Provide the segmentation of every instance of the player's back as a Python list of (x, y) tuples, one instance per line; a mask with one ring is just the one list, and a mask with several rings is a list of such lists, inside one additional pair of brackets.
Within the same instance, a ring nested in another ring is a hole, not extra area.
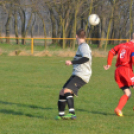
[(132, 68), (132, 64), (131, 55), (132, 51), (134, 51), (134, 43), (130, 42), (126, 43), (120, 44), (115, 47), (114, 48), (116, 52), (117, 56), (117, 58), (116, 67), (123, 66), (129, 67)]

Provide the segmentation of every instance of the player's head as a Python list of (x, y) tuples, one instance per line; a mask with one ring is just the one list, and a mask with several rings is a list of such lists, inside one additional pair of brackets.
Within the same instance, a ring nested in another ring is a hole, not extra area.
[(84, 42), (85, 42), (86, 34), (86, 33), (83, 29), (79, 29), (76, 33), (76, 38), (78, 45), (79, 45)]
[(87, 38), (86, 37), (86, 33), (82, 28), (80, 29), (76, 32), (76, 38), (83, 39)]

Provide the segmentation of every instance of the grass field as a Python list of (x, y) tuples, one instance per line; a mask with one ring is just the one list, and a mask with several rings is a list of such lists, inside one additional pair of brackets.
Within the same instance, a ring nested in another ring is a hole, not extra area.
[[(77, 120), (74, 121), (70, 120), (66, 121), (62, 120), (58, 121), (54, 120), (55, 116), (58, 114), (57, 107), (58, 93), (62, 86), (71, 74), (72, 67), (68, 67), (64, 65), (64, 61), (72, 58), (46, 57), (22, 57), (18, 56), (12, 57), (6, 56), (2, 55), (4, 56), (0, 56), (0, 134), (134, 134), (134, 128), (133, 126), (134, 122), (134, 118), (133, 105), (134, 100), (133, 95), (123, 110), (125, 117), (118, 117), (114, 114), (114, 110), (122, 93), (122, 91), (118, 89), (118, 87), (114, 81), (114, 65), (110, 70), (106, 71), (103, 70), (103, 66), (106, 62), (106, 58), (93, 58), (93, 74), (89, 83), (82, 88), (79, 92), (79, 97), (75, 97), (75, 106), (76, 110)], [(68, 109), (66, 107), (66, 113), (68, 113)], [(115, 58), (113, 62), (115, 63)]]

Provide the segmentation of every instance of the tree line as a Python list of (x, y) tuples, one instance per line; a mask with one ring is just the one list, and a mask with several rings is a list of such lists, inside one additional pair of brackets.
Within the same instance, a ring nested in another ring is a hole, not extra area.
[[(116, 39), (114, 38), (121, 39), (126, 39), (130, 38), (133, 31), (134, 26), (133, 22), (134, 22), (134, 0), (0, 0), (0, 37), (4, 36), (7, 37), (16, 37), (16, 44), (25, 44), (26, 40), (24, 39), (27, 37), (42, 37), (47, 38), (45, 37), (60, 38), (75, 38), (75, 36), (77, 29), (82, 28), (86, 30), (87, 34), (87, 38), (99, 38)], [(88, 16), (93, 13), (98, 14), (101, 20), (100, 24), (97, 26), (92, 26), (88, 24)], [(67, 45), (73, 48), (75, 47), (75, 40), (52, 40), (52, 44), (60, 44), (64, 49)], [(97, 43), (100, 49), (105, 43), (106, 47), (108, 43), (113, 44), (118, 43), (114, 41), (105, 42), (103, 41), (89, 41), (89, 43)], [(10, 38), (6, 38), (6, 43), (10, 43)], [(47, 42), (45, 40), (43, 45), (47, 46)], [(20, 43), (19, 37), (23, 37)], [(0, 42), (4, 42), (1, 38)]]

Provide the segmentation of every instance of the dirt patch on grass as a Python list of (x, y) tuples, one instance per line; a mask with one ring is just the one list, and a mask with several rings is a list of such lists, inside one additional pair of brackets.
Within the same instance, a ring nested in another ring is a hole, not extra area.
[[(49, 57), (55, 56), (62, 57), (74, 57), (76, 53), (77, 52), (69, 50), (65, 51), (49, 51), (45, 50), (47, 51), (35, 52), (34, 52), (33, 56), (42, 57), (48, 56)], [(16, 50), (11, 52), (7, 55), (10, 56), (31, 56), (32, 55), (31, 52), (22, 51), (18, 50)], [(95, 57), (107, 57), (108, 53), (108, 51), (104, 51), (94, 50), (92, 52), (92, 56)], [(0, 48), (0, 56), (2, 54), (2, 50)]]
[(32, 55), (24, 51), (22, 51), (17, 55), (22, 56), (29, 56)]
[(71, 51), (59, 51), (57, 55), (57, 56), (62, 57), (74, 57), (76, 53), (77, 52)]
[(10, 56), (30, 56), (30, 54), (24, 51), (18, 50), (16, 50), (11, 52), (7, 55)]
[(35, 56), (42, 57), (46, 56), (51, 57), (53, 55), (48, 51), (41, 51), (43, 52), (39, 52), (32, 55)]
[(16, 56), (17, 55), (16, 51), (13, 51), (9, 53), (8, 56)]

